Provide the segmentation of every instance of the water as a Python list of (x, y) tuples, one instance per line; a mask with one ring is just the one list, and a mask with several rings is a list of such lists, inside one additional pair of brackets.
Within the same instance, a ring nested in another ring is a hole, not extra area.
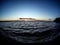
[(0, 22), (0, 32), (5, 36), (15, 40), (19, 42), (28, 43), (33, 43), (38, 42), (39, 43), (51, 41), (55, 39), (56, 37), (60, 36), (60, 32), (59, 29), (60, 31), (59, 25), (60, 27), (60, 23), (50, 22), (36, 22), (38, 21), (34, 22), (27, 22), (29, 21), (24, 22), (20, 21), (22, 22)]

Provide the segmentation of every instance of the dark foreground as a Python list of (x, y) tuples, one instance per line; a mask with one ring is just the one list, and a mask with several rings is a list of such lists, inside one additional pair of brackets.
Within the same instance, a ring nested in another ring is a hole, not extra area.
[[(18, 42), (9, 38), (7, 38), (3, 36), (0, 34), (0, 45), (25, 45), (26, 43), (25, 44), (23, 43)], [(41, 45), (51, 45), (51, 44), (55, 45), (54, 44), (58, 45), (57, 44), (59, 45), (60, 43), (60, 36), (58, 37), (54, 40), (50, 42), (46, 43), (41, 43)], [(33, 43), (36, 44), (40, 45), (39, 43)]]

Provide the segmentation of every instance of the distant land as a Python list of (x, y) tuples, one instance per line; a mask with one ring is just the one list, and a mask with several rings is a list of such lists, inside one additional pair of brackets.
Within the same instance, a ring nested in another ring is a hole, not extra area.
[(0, 22), (10, 22), (13, 21), (11, 22), (20, 21), (51, 21), (49, 20), (41, 20), (33, 18), (19, 18), (19, 20), (0, 20)]

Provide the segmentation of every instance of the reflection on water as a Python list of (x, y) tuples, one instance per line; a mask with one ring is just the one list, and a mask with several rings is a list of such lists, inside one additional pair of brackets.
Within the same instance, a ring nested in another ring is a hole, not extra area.
[(59, 33), (60, 27), (59, 29), (60, 25), (59, 23), (51, 22), (0, 22), (0, 31), (3, 35), (15, 40), (20, 41), (18, 42), (29, 43), (33, 43), (37, 42), (41, 43), (42, 42), (47, 42), (52, 40), (56, 38), (56, 37), (60, 35), (60, 31)]

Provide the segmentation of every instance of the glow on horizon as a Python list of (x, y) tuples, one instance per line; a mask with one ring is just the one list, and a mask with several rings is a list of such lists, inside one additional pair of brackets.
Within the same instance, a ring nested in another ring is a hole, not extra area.
[[(7, 18), (3, 19), (5, 18), (0, 18), (0, 21), (11, 20), (21, 20), (18, 18)], [(50, 19), (46, 18), (35, 18), (33, 19), (40, 20), (47, 20), (48, 21)], [(24, 18), (26, 18), (25, 16)], [(22, 18), (22, 17), (21, 16), (21, 18)], [(51, 19), (51, 21), (52, 21), (52, 20)]]

